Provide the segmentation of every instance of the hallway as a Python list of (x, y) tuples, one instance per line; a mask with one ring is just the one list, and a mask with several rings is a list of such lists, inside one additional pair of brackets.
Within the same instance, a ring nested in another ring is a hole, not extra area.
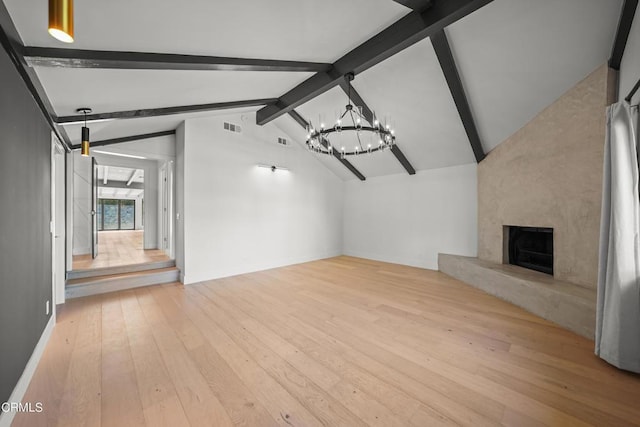
[(143, 249), (143, 230), (133, 230), (131, 231), (100, 231), (98, 241), (98, 258), (92, 259), (90, 254), (86, 255), (73, 256), (73, 271), (78, 270), (93, 269), (126, 265), (163, 261), (168, 261), (170, 258), (166, 255), (164, 251), (156, 249), (148, 250)]

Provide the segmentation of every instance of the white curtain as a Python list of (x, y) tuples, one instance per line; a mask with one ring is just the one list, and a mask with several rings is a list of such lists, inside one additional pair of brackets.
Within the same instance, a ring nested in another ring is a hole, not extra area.
[(596, 343), (595, 353), (606, 361), (619, 368), (640, 373), (640, 207), (638, 181), (638, 167), (637, 136), (635, 128), (637, 124), (637, 109), (632, 107), (626, 102), (619, 102), (607, 108), (607, 126), (604, 157), (603, 196), (600, 239), (597, 308)]

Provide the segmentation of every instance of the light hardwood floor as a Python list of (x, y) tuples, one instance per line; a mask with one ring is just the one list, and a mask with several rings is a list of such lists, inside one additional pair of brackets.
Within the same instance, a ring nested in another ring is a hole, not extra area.
[(280, 425), (307, 426), (410, 425), (615, 426), (640, 425), (640, 377), (619, 371), (594, 356), (592, 342), (438, 272), (347, 257), (341, 257), (238, 276), (185, 287), (177, 283), (69, 301), (60, 312), (58, 323), (24, 401), (45, 403), (43, 414), (18, 415), (13, 426), (169, 426)]
[(100, 231), (98, 239), (98, 258), (92, 259), (91, 255), (79, 255), (73, 256), (73, 270), (80, 270), (101, 268), (161, 261), (168, 261), (169, 257), (161, 250), (143, 250), (143, 230), (119, 231)]

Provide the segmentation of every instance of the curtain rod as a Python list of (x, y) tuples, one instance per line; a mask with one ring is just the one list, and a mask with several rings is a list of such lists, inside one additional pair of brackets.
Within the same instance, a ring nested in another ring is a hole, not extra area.
[(633, 97), (640, 87), (640, 79), (639, 79), (625, 99), (627, 102), (631, 103), (631, 101)]

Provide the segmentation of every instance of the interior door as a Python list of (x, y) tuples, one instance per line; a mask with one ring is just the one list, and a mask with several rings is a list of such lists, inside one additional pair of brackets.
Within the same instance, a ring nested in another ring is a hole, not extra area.
[(161, 234), (162, 243), (161, 247), (166, 253), (168, 249), (168, 226), (169, 220), (168, 213), (168, 187), (167, 166), (166, 164), (160, 169), (161, 189), (161, 204), (160, 202), (161, 210), (161, 214), (162, 236)]
[(98, 165), (96, 159), (92, 157), (92, 202), (91, 211), (92, 221), (91, 219), (92, 228), (91, 232), (92, 238), (92, 257), (95, 259), (98, 255), (98, 217), (97, 213), (98, 195)]

